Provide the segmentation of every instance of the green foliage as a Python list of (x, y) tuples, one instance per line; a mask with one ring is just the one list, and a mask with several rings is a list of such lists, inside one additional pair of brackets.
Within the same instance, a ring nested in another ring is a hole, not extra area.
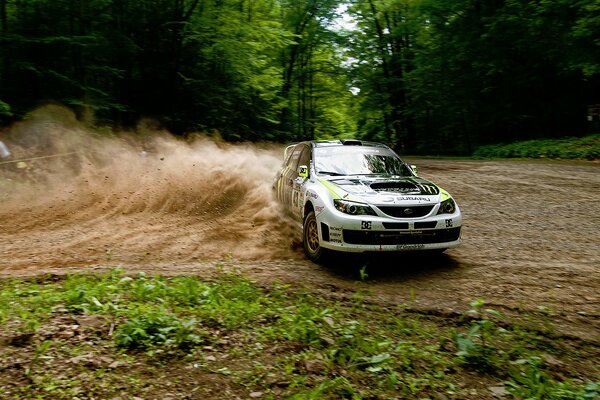
[(495, 371), (501, 363), (499, 351), (493, 343), (495, 337), (500, 331), (492, 318), (501, 318), (503, 315), (492, 309), (484, 309), (484, 302), (481, 298), (470, 303), (472, 308), (467, 315), (474, 316), (474, 319), (469, 328), (466, 334), (456, 331), (454, 335), (454, 339), (456, 343), (457, 349), (456, 355), (460, 361), (477, 369)]
[[(454, 337), (457, 349), (456, 355), (460, 363), (472, 369), (501, 376), (507, 379), (504, 383), (509, 393), (518, 398), (537, 400), (564, 400), (571, 399), (584, 400), (596, 398), (600, 392), (600, 382), (590, 382), (584, 385), (577, 385), (567, 380), (560, 382), (556, 381), (544, 368), (544, 363), (540, 351), (546, 351), (550, 350), (545, 343), (539, 343), (535, 335), (522, 331), (515, 326), (514, 331), (510, 332), (498, 325), (506, 319), (503, 315), (495, 310), (484, 308), (484, 302), (481, 298), (470, 303), (472, 308), (465, 314), (471, 321), (467, 334), (456, 331)], [(513, 347), (505, 351), (507, 344)], [(516, 356), (520, 358), (511, 359)]]
[(273, 338), (283, 337), (287, 340), (296, 341), (304, 345), (321, 347), (325, 343), (325, 339), (328, 335), (327, 322), (331, 320), (332, 314), (331, 310), (318, 308), (307, 299), (294, 306), (288, 306), (278, 310), (271, 310), (274, 312), (279, 311), (275, 314), (277, 323), (272, 326), (266, 328), (264, 333), (266, 337)]
[[(31, 282), (13, 280), (0, 282), (0, 321), (2, 328), (17, 327), (27, 319), (44, 328), (39, 335), (31, 329), (34, 338), (26, 372), (35, 384), (17, 389), (26, 398), (34, 398), (37, 393), (74, 395), (76, 389), (68, 381), (70, 372), (80, 381), (81, 370), (68, 363), (59, 379), (44, 375), (47, 365), (62, 357), (72, 359), (74, 354), (104, 354), (109, 350), (135, 361), (136, 369), (95, 369), (99, 382), (129, 375), (135, 391), (140, 387), (135, 370), (151, 364), (140, 376), (156, 376), (160, 368), (189, 369), (190, 373), (220, 374), (232, 386), (269, 393), (276, 381), (277, 398), (428, 398), (435, 394), (464, 399), (471, 396), (463, 378), (505, 381), (505, 387), (514, 397), (536, 399), (591, 399), (598, 395), (599, 383), (574, 383), (567, 378), (581, 375), (564, 368), (558, 376), (543, 362), (545, 354), (551, 353), (558, 357), (581, 357), (584, 353), (579, 342), (575, 354), (554, 339), (540, 338), (541, 332), (528, 330), (494, 310), (486, 308), (483, 300), (476, 300), (455, 328), (455, 321), (378, 305), (369, 301), (364, 293), (348, 301), (336, 303), (315, 293), (279, 285), (262, 288), (236, 274), (221, 274), (212, 282), (204, 282), (195, 277), (158, 277), (141, 274), (127, 276), (119, 269), (107, 274), (95, 276), (74, 274), (58, 279), (50, 277)], [(110, 335), (104, 329), (80, 330), (78, 335), (69, 339), (60, 338), (60, 347), (48, 338), (50, 325), (69, 316), (77, 320), (83, 314), (103, 316), (113, 327)], [(122, 382), (113, 389), (121, 391), (127, 385)], [(77, 346), (91, 346), (91, 351)]]
[(197, 322), (193, 319), (184, 320), (168, 313), (163, 310), (156, 310), (150, 309), (141, 311), (119, 326), (115, 333), (115, 344), (119, 347), (127, 349), (148, 349), (157, 346), (162, 346), (184, 350), (203, 343), (202, 335), (198, 333), (196, 326)]
[(299, 393), (290, 397), (290, 399), (299, 400), (317, 400), (327, 398), (361, 399), (362, 398), (358, 392), (354, 388), (347, 378), (343, 377), (334, 377), (336, 378), (326, 380), (319, 384), (316, 388)]
[[(479, 145), (586, 134), (598, 120), (586, 123), (586, 107), (600, 102), (600, 7), (597, 0), (517, 0), (494, 2), (475, 0), (369, 0), (350, 2), (335, 0), (218, 0), (146, 0), (124, 1), (105, 0), (71, 1), (2, 1), (0, 72), (0, 117), (5, 124), (12, 117), (21, 117), (39, 102), (55, 101), (70, 105), (85, 122), (134, 126), (141, 116), (155, 117), (175, 133), (213, 132), (229, 140), (294, 140), (357, 137), (386, 142), (401, 151), (416, 154), (471, 154)], [(334, 22), (342, 10), (353, 18), (356, 26), (347, 30), (335, 26)]]
[(17, 323), (21, 331), (28, 333), (35, 332), (40, 325), (40, 321), (44, 319), (52, 312), (52, 308), (60, 301), (61, 297), (55, 290), (44, 285), (19, 281), (15, 281), (6, 286), (0, 286), (0, 325), (12, 321)]
[(206, 298), (200, 305), (199, 310), (210, 323), (230, 329), (238, 328), (250, 322), (265, 312), (266, 308), (260, 293), (255, 286), (248, 281), (233, 275), (232, 275), (218, 285), (213, 285), (206, 294)]
[(581, 159), (594, 160), (600, 158), (600, 135), (596, 134), (580, 138), (569, 138), (553, 140), (535, 140), (519, 142), (508, 144), (491, 145), (479, 147), (473, 154), (475, 157), (488, 158), (540, 158), (563, 159)]
[[(195, 131), (218, 131), (223, 138), (231, 140), (286, 140), (304, 135), (334, 135), (351, 131), (352, 123), (348, 114), (346, 80), (339, 63), (337, 47), (325, 23), (332, 18), (338, 0), (292, 2), (284, 0), (221, 1), (191, 0), (143, 0), (127, 1), (97, 0), (68, 2), (43, 0), (32, 0), (25, 2), (2, 2), (1, 38), (4, 50), (0, 56), (0, 91), (17, 116), (22, 116), (40, 101), (57, 101), (73, 106), (81, 117), (93, 114), (102, 122), (133, 126), (141, 116), (155, 117), (176, 133)], [(8, 116), (9, 110), (0, 103), (0, 116)]]
[(25, 375), (29, 378), (32, 374), (33, 369), (39, 361), (42, 356), (49, 350), (53, 343), (51, 340), (46, 340), (36, 344), (34, 354), (28, 366), (25, 370)]
[(597, 40), (600, 24), (600, 9), (595, 0), (569, 1), (539, 1), (521, 0), (494, 2), (474, 0), (447, 1), (443, 0), (369, 0), (355, 3), (349, 10), (358, 22), (358, 30), (351, 33), (351, 55), (358, 61), (353, 63), (353, 84), (360, 88), (358, 112), (360, 133), (365, 137), (389, 142), (399, 149), (420, 154), (470, 154), (478, 145), (523, 140), (542, 137), (559, 137), (569, 133), (578, 136), (586, 133), (591, 126), (586, 126), (586, 105), (599, 103), (600, 75)]
[(10, 108), (9, 104), (6, 103), (1, 100), (0, 101), (0, 117), (9, 117), (13, 115), (10, 110)]
[(592, 382), (582, 386), (578, 386), (568, 382), (557, 382), (541, 369), (542, 361), (540, 357), (534, 356), (526, 359), (519, 359), (514, 364), (525, 368), (511, 369), (510, 374), (511, 380), (507, 381), (506, 384), (509, 393), (518, 398), (537, 400), (591, 400), (600, 397), (600, 382)]
[(360, 279), (361, 281), (365, 281), (367, 280), (369, 276), (367, 272), (366, 271), (367, 267), (365, 264), (359, 271)]

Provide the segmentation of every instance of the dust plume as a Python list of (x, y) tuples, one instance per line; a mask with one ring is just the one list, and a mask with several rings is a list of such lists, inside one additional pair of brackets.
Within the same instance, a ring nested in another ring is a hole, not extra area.
[(0, 164), (0, 270), (9, 267), (105, 264), (147, 264), (230, 258), (249, 259), (296, 258), (300, 254), (292, 249), (299, 233), (284, 216), (272, 196), (273, 177), (281, 163), (280, 148), (247, 144), (232, 145), (201, 136), (185, 141), (143, 124), (133, 133), (112, 134), (84, 128), (69, 110), (55, 106), (48, 106), (32, 113), (28, 119), (15, 125), (1, 137), (13, 152), (11, 162)]

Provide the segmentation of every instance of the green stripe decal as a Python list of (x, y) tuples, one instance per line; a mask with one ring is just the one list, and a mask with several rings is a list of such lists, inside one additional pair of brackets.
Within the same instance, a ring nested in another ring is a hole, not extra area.
[(342, 195), (344, 191), (336, 185), (326, 180), (319, 179), (319, 182), (328, 190), (334, 200), (335, 199), (342, 198)]
[(441, 197), (441, 201), (444, 201), (451, 197), (448, 192), (443, 189), (438, 187), (438, 188), (440, 191)]

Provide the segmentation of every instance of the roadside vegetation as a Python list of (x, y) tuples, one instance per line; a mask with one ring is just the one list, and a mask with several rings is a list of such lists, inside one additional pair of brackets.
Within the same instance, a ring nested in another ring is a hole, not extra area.
[[(538, 138), (558, 138), (566, 132), (578, 137), (598, 127), (600, 98), (600, 16), (598, 0), (493, 1), (471, 0), (216, 0), (71, 0), (1, 0), (0, 5), (0, 128), (27, 118), (30, 111), (41, 104), (63, 104), (73, 109), (81, 122), (108, 134), (115, 130), (142, 130), (148, 123), (183, 136), (196, 132), (206, 132), (229, 141), (289, 141), (354, 137), (388, 143), (397, 150), (411, 154), (469, 155), (480, 145)], [(7, 142), (19, 142), (21, 138), (8, 136)]]
[(473, 156), (479, 158), (533, 158), (540, 159), (544, 158), (555, 159), (580, 159), (593, 160), (600, 159), (600, 133), (579, 138), (572, 137), (561, 139), (533, 140), (516, 142), (508, 144), (489, 145), (480, 147), (474, 152)]
[[(484, 300), (476, 299), (470, 304), (470, 310), (461, 315), (419, 312), (406, 304), (386, 306), (369, 301), (368, 281), (363, 292), (323, 294), (280, 284), (261, 287), (237, 274), (225, 273), (212, 282), (193, 277), (128, 276), (118, 269), (104, 275), (47, 276), (27, 281), (11, 279), (0, 281), (0, 399), (63, 398), (198, 398), (391, 399), (505, 398), (594, 400), (600, 393), (600, 372), (597, 347), (554, 331), (551, 310), (541, 308), (535, 313), (521, 313), (518, 320), (504, 316), (500, 311), (486, 308)], [(360, 279), (368, 279), (364, 270)]]

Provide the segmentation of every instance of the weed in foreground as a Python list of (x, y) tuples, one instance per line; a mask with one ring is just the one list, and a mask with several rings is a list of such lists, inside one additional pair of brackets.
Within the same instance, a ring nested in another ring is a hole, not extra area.
[(133, 317), (118, 327), (115, 333), (115, 344), (119, 347), (127, 349), (148, 349), (157, 346), (164, 346), (168, 348), (185, 350), (203, 343), (203, 338), (204, 334), (197, 329), (197, 322), (193, 319), (182, 319), (163, 310), (149, 310), (148, 312), (142, 313)]
[(508, 392), (517, 398), (537, 400), (593, 400), (600, 398), (600, 382), (591, 382), (582, 386), (578, 386), (569, 381), (561, 382), (557, 382), (541, 369), (542, 361), (540, 357), (533, 356), (529, 358), (517, 360), (514, 364), (517, 368), (510, 368), (509, 373), (511, 379), (505, 382)]
[(482, 299), (478, 299), (470, 303), (472, 308), (468, 311), (467, 315), (476, 316), (466, 333), (455, 331), (454, 338), (457, 348), (456, 355), (462, 363), (469, 366), (484, 372), (494, 372), (500, 367), (499, 350), (494, 344), (494, 337), (503, 332), (496, 325), (493, 318), (502, 318), (502, 314), (495, 310), (484, 307), (485, 303)]

